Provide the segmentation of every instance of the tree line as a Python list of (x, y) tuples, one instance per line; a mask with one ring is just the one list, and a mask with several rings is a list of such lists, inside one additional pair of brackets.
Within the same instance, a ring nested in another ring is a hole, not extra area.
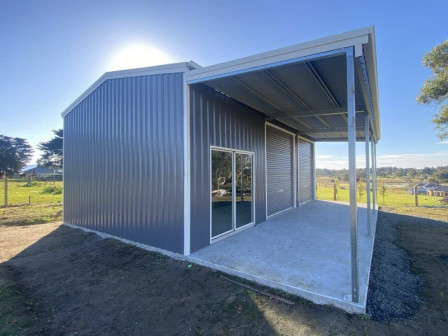
[[(0, 177), (4, 175), (10, 176), (19, 173), (22, 168), (32, 159), (34, 151), (33, 147), (29, 144), (27, 140), (19, 137), (12, 137), (0, 134)], [(48, 141), (39, 143), (37, 148), (42, 151), (42, 155), (37, 161), (37, 165), (57, 170), (63, 168), (63, 130), (61, 129), (51, 131), (54, 133), (53, 138)]]
[[(377, 168), (377, 177), (397, 178), (413, 180), (427, 181), (437, 183), (448, 183), (448, 166), (442, 166), (438, 167), (427, 167), (419, 169), (415, 168), (382, 167)], [(340, 181), (348, 181), (349, 170), (345, 169), (336, 170), (323, 168), (316, 168), (316, 178), (325, 178), (336, 179)], [(365, 169), (360, 168), (356, 170), (357, 179), (359, 180), (365, 178)]]

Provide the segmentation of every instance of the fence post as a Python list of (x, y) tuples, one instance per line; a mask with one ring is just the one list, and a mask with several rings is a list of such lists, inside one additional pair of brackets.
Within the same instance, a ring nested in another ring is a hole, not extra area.
[(414, 194), (415, 206), (418, 207), (418, 188), (416, 185), (414, 188)]
[(337, 187), (335, 182), (333, 185), (334, 189), (333, 187), (334, 191), (333, 189), (334, 193), (334, 201), (338, 200), (337, 199)]

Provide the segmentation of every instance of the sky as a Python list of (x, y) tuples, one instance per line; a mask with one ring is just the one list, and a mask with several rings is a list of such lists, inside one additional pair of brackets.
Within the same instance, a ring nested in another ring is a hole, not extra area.
[[(437, 108), (417, 104), (416, 99), (423, 82), (431, 76), (430, 70), (422, 66), (421, 61), (423, 55), (448, 38), (448, 0), (409, 1), (316, 0), (312, 1), (235, 1), (231, 0), (177, 1), (126, 0), (92, 1), (0, 0), (0, 134), (25, 138), (35, 149), (39, 142), (46, 141), (52, 137), (51, 130), (62, 128), (61, 112), (67, 107), (106, 71), (190, 60), (206, 66), (368, 26), (375, 25), (382, 137), (377, 146), (377, 166), (415, 167), (448, 165), (448, 141), (442, 142), (438, 139), (431, 120)], [(317, 143), (316, 148), (316, 166), (335, 169), (347, 168), (347, 143)], [(358, 166), (364, 166), (364, 145), (357, 145)], [(41, 154), (36, 150), (34, 161)]]

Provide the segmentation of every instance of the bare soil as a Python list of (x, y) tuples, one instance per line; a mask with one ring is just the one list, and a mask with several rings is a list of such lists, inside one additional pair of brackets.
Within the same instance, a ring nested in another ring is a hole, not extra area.
[[(368, 316), (351, 315), (333, 307), (316, 305), (307, 301), (269, 290), (296, 302), (292, 306), (252, 292), (219, 277), (219, 272), (126, 245), (112, 239), (103, 239), (96, 235), (52, 223), (47, 224), (0, 226), (0, 335), (221, 335), (446, 335), (448, 328), (448, 264), (445, 259), (448, 252), (448, 223), (390, 213), (386, 208), (379, 216), (378, 232), (393, 229), (392, 242), (405, 258), (386, 260), (375, 266), (381, 274), (381, 264), (406, 262), (420, 283), (418, 296), (422, 303), (405, 317), (395, 316), (377, 322)], [(381, 288), (381, 280), (375, 285)], [(374, 254), (379, 254), (377, 247)]]

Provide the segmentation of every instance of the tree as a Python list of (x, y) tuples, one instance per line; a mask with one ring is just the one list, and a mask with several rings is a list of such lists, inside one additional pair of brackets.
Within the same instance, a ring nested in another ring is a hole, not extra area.
[(27, 140), (20, 138), (16, 138), (3, 135), (0, 135), (0, 175), (4, 174), (9, 175), (19, 172), (22, 167), (32, 158), (33, 151), (32, 147), (28, 144)]
[(433, 103), (441, 107), (435, 115), (433, 121), (435, 123), (439, 138), (442, 139), (448, 139), (448, 39), (446, 41), (432, 49), (429, 53), (425, 54), (422, 61), (423, 65), (431, 69), (434, 74), (430, 79), (426, 80), (417, 99), (418, 103), (427, 104)]
[(429, 180), (432, 182), (439, 183), (447, 183), (448, 181), (448, 169), (444, 170), (438, 170), (433, 174)]
[(43, 166), (52, 168), (59, 169), (63, 167), (63, 129), (51, 130), (56, 135), (52, 139), (46, 142), (42, 142), (38, 144), (38, 147), (43, 153), (41, 157), (38, 161), (38, 164)]

